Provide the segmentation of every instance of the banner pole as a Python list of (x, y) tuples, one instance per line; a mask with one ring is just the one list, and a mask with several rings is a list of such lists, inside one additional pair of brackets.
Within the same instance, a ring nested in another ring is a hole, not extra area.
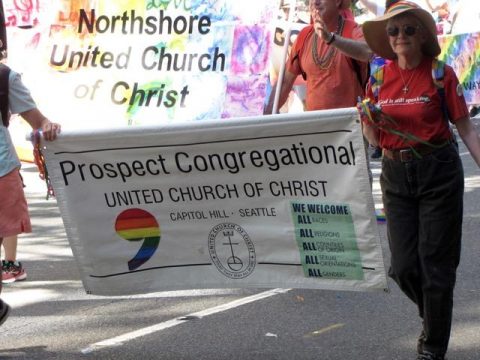
[(288, 20), (287, 18), (288, 28), (286, 32), (284, 44), (282, 51), (282, 60), (280, 64), (279, 75), (277, 81), (277, 83), (272, 112), (272, 114), (278, 114), (278, 104), (285, 70), (288, 53), (288, 47), (289, 45), (292, 26), (292, 21), (295, 9), (296, 0), (290, 0), (290, 10), (288, 14)]

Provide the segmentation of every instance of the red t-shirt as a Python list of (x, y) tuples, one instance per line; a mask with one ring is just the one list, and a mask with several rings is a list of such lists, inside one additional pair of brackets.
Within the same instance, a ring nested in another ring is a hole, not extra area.
[[(405, 134), (412, 134), (421, 139), (433, 143), (438, 143), (451, 138), (449, 127), (443, 116), (442, 102), (432, 78), (432, 58), (425, 58), (417, 68), (411, 70), (399, 69), (397, 61), (391, 61), (384, 66), (384, 81), (380, 88), (378, 96), (378, 103), (381, 107), (383, 112), (391, 117), (396, 121), (398, 126), (392, 126)], [(454, 123), (458, 120), (468, 116), (468, 109), (463, 95), (462, 88), (451, 66), (445, 65), (444, 87), (445, 91), (445, 99), (450, 119)], [(379, 134), (379, 145), (385, 149), (400, 149), (416, 145), (415, 141), (406, 141), (397, 135), (381, 130)], [(368, 86), (367, 97), (374, 99), (370, 86)], [(402, 91), (406, 84), (408, 88), (408, 93)]]
[[(307, 92), (306, 99), (306, 107), (307, 111), (351, 107), (356, 105), (358, 96), (363, 97), (364, 91), (353, 68), (349, 58), (333, 46), (329, 46), (322, 39), (317, 39), (317, 59), (329, 59), (324, 65), (320, 66), (316, 64), (313, 58), (313, 50), (314, 31), (310, 31), (304, 42), (303, 47), (300, 51), (300, 60), (287, 61), (287, 71), (297, 75), (301, 75), (302, 71), (307, 74), (306, 85)], [(359, 25), (349, 20), (345, 20), (342, 36), (358, 40), (364, 40), (362, 29)], [(367, 68), (367, 63), (357, 62), (360, 67), (360, 71), (366, 74)], [(296, 51), (300, 45), (296, 43), (292, 46), (292, 51)]]

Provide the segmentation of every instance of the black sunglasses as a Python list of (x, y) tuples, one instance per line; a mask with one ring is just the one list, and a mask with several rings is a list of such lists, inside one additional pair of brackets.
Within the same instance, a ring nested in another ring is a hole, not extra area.
[[(402, 27), (403, 33), (407, 36), (413, 36), (416, 34), (416, 30), (420, 27), (419, 26), (407, 25), (403, 25)], [(394, 27), (390, 27), (386, 30), (388, 35), (392, 37), (395, 37), (399, 35), (400, 29), (400, 28), (396, 26)]]

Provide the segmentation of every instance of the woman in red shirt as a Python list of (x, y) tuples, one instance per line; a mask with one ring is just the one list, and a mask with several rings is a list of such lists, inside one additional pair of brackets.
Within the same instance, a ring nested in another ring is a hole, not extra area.
[[(442, 360), (447, 351), (450, 334), (456, 269), (459, 263), (462, 222), (464, 181), (463, 169), (456, 144), (444, 111), (446, 106), (450, 122), (454, 124), (476, 163), (480, 166), (480, 140), (470, 119), (461, 86), (452, 68), (444, 64), (443, 88), (445, 95), (441, 96), (432, 76), (432, 64), (437, 64), (435, 57), (440, 54), (435, 22), (430, 13), (407, 1), (390, 1), (384, 15), (363, 24), (364, 38), (374, 53), (390, 61), (383, 67), (383, 82), (375, 95), (371, 87), (367, 91), (367, 96), (381, 106), (382, 112), (395, 120), (397, 135), (384, 126), (378, 126), (369, 120), (364, 120), (364, 133), (370, 143), (383, 149), (382, 171), (380, 180), (386, 216), (391, 258), (389, 274), (409, 298), (417, 305), (423, 326), (418, 342), (418, 360)], [(409, 134), (407, 139), (397, 133)]]

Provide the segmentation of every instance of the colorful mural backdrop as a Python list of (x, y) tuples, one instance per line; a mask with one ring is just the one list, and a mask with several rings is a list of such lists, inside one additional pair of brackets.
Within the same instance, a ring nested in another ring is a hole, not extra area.
[(154, 124), (170, 122), (258, 115), (262, 112), (268, 76), (268, 62), (271, 39), (269, 24), (278, 4), (268, 0), (163, 0), (127, 1), (94, 0), (51, 1), (35, 0), (18, 2), (13, 0), (4, 2), (9, 40), (9, 65), (24, 74), (24, 79), (40, 106), (49, 117), (69, 127), (106, 127), (137, 124)]

